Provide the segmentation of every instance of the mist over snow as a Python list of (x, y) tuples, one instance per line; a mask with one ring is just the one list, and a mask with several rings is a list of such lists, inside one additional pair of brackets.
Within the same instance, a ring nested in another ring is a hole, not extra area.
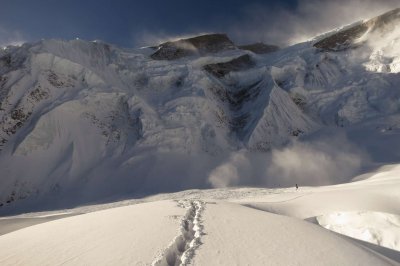
[(369, 159), (369, 155), (364, 151), (350, 142), (342, 133), (337, 135), (326, 137), (315, 141), (307, 142), (293, 142), (283, 149), (273, 150), (271, 162), (267, 169), (267, 173), (270, 180), (281, 182), (284, 186), (288, 186), (294, 182), (300, 185), (324, 185), (349, 181), (349, 178), (358, 174), (362, 167), (368, 164)]
[(252, 177), (254, 168), (253, 166), (245, 151), (232, 154), (227, 160), (228, 161), (224, 163), (211, 172), (208, 180), (213, 187), (217, 188), (221, 188), (233, 186), (237, 186), (244, 183), (248, 182), (248, 179)]
[(343, 131), (334, 130), (334, 134), (332, 133), (327, 136), (319, 136), (312, 140), (308, 140), (300, 141), (296, 140), (292, 141), (282, 148), (277, 148), (273, 149), (268, 153), (254, 153), (247, 151), (240, 151), (231, 154), (227, 160), (212, 171), (208, 178), (209, 183), (216, 188), (236, 186), (256, 186), (279, 187), (287, 187), (294, 186), (295, 184), (307, 186), (314, 185), (326, 185), (338, 183), (347, 182), (354, 176), (360, 173), (363, 167), (367, 166), (370, 160), (368, 152), (351, 142)]

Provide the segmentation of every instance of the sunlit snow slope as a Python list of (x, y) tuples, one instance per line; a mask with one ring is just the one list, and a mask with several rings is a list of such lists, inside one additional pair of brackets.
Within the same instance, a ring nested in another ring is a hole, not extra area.
[[(400, 209), (400, 196), (398, 188), (400, 184), (400, 165), (388, 165), (362, 176), (357, 177), (355, 182), (333, 186), (277, 189), (251, 188), (192, 190), (100, 205), (94, 205), (47, 213), (32, 213), (0, 219), (0, 228), (8, 223), (33, 225), (16, 231), (11, 230), (0, 236), (0, 265), (7, 265), (213, 265), (400, 265), (399, 231)], [(35, 221), (48, 217), (58, 217), (57, 214), (73, 216), (35, 225)]]

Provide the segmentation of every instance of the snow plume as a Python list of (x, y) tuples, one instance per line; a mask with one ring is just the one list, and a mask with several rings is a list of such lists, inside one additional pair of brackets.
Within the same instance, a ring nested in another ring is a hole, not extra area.
[(153, 31), (155, 32), (145, 31), (141, 31), (143, 32), (135, 33), (133, 37), (133, 41), (136, 46), (155, 46), (177, 38), (177, 37), (167, 33), (159, 31), (160, 32)]
[(209, 34), (211, 33), (209, 32), (202, 32), (187, 34), (174, 34), (168, 33), (161, 31), (156, 31), (152, 32), (148, 31), (143, 31), (139, 33), (136, 33), (133, 37), (133, 41), (136, 47), (137, 46), (156, 46), (163, 43), (170, 41), (176, 41), (202, 35)]
[(369, 46), (375, 50), (379, 50), (383, 52), (385, 56), (392, 57), (399, 56), (400, 54), (398, 47), (398, 46), (400, 42), (400, 30), (399, 28), (395, 28), (391, 31), (383, 34), (378, 32), (379, 33), (375, 33), (369, 38), (367, 42)]
[(18, 46), (22, 45), (25, 41), (24, 37), (22, 35), (19, 31), (9, 31), (4, 28), (0, 26), (0, 47), (2, 47), (10, 45)]
[(380, 1), (366, 0), (338, 0), (334, 1), (314, 0), (299, 0), (297, 7), (293, 10), (289, 10), (282, 7), (273, 7), (261, 5), (252, 5), (245, 9), (243, 18), (233, 25), (228, 32), (236, 42), (242, 42), (261, 41), (285, 46), (308, 40), (315, 36), (342, 26), (347, 24), (351, 24), (360, 20), (368, 19), (381, 14), (400, 5), (397, 0), (384, 0)]
[(400, 20), (397, 20), (383, 28), (377, 31), (371, 33), (367, 38), (367, 45), (371, 50), (371, 54), (369, 57), (369, 61), (364, 64), (364, 65), (368, 71), (377, 72), (383, 72), (400, 73), (400, 52), (398, 48), (400, 44), (400, 30), (397, 26)]
[(311, 141), (294, 141), (285, 147), (278, 149), (274, 149), (268, 153), (252, 153), (244, 151), (240, 151), (231, 155), (227, 161), (213, 170), (208, 178), (209, 183), (216, 188), (245, 185), (254, 186), (283, 187), (294, 186), (296, 183), (300, 185), (325, 185), (346, 182), (351, 177), (359, 173), (363, 166), (367, 164), (369, 160), (369, 156), (363, 151), (349, 141), (343, 133), (336, 136), (325, 137)]

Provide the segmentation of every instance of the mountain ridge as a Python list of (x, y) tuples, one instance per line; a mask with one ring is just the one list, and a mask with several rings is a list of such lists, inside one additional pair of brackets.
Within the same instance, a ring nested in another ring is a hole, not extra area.
[[(400, 113), (399, 76), (395, 66), (400, 54), (388, 49), (398, 44), (394, 28), (383, 33), (394, 41), (383, 46), (373, 46), (369, 40), (354, 49), (322, 50), (312, 41), (262, 54), (240, 49), (225, 35), (215, 34), (216, 44), (206, 36), (162, 44), (155, 51), (151, 48), (139, 49), (124, 49), (101, 42), (47, 40), (0, 50), (0, 165), (2, 172), (0, 191), (0, 207), (11, 210), (15, 206), (34, 205), (47, 198), (78, 203), (101, 199), (119, 194), (132, 195), (210, 187), (209, 174), (228, 160), (232, 153), (266, 154), (289, 143), (302, 141), (329, 128), (335, 128), (348, 132), (390, 119), (383, 127), (390, 128), (391, 134), (397, 134), (400, 127), (397, 117)], [(271, 185), (273, 177), (257, 173), (254, 177), (232, 185)], [(381, 132), (381, 126), (372, 133), (383, 139), (389, 131)], [(292, 185), (295, 179), (279, 182), (283, 185)], [(197, 49), (187, 48), (179, 45), (188, 42)], [(392, 151), (390, 158), (397, 161), (398, 155)], [(326, 184), (341, 182), (325, 180)], [(369, 144), (363, 143), (369, 150)]]

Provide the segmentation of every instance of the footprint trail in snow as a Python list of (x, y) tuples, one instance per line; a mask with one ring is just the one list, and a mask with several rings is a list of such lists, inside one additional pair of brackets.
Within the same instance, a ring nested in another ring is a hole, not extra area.
[(188, 210), (185, 215), (181, 222), (180, 233), (172, 242), (164, 252), (161, 258), (159, 258), (152, 263), (152, 266), (169, 266), (188, 265), (193, 257), (196, 249), (201, 243), (200, 239), (201, 237), (203, 228), (201, 224), (201, 215), (204, 208), (204, 202), (196, 200), (192, 201), (183, 200), (178, 202), (178, 205), (181, 207), (187, 208)]

